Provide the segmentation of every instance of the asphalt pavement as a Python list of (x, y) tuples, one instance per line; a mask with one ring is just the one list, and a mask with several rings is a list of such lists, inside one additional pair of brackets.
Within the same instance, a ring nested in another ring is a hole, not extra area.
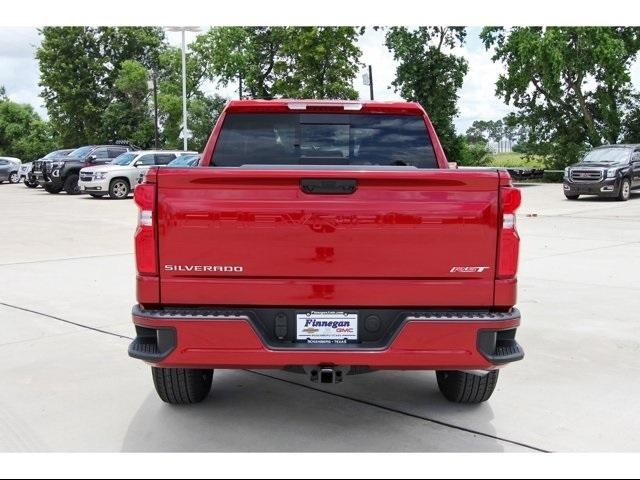
[(522, 188), (524, 200), (517, 223), (522, 237), (519, 301), (523, 322), (518, 337), (526, 352), (526, 359), (503, 370), (492, 400), (476, 407), (447, 403), (438, 392), (433, 372), (379, 372), (352, 377), (336, 387), (310, 384), (304, 376), (276, 371), (215, 371), (212, 394), (203, 404), (187, 407), (166, 406), (155, 395), (148, 366), (126, 356), (132, 332), (130, 308), (135, 303), (133, 241), (137, 210), (132, 200), (116, 201), (79, 196), (53, 195), (19, 185), (2, 184), (0, 192), (0, 451), (407, 451), (411, 452), (588, 451), (640, 451), (640, 415), (636, 404), (640, 394), (640, 282), (640, 193), (625, 203), (585, 197), (577, 201), (565, 200), (560, 185), (529, 185)]

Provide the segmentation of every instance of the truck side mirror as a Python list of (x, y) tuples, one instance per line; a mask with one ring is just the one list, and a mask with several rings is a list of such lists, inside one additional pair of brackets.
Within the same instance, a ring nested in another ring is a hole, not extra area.
[(88, 161), (92, 163), (93, 162), (97, 160), (97, 156), (94, 154), (93, 154), (88, 157)]

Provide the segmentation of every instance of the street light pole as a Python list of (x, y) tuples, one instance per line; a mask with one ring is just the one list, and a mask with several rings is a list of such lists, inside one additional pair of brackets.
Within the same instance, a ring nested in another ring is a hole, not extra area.
[(371, 100), (374, 100), (373, 80), (372, 71), (372, 65), (369, 65), (368, 67), (369, 77), (370, 97)]
[(151, 78), (148, 82), (148, 88), (153, 90), (154, 113), (154, 148), (157, 150), (159, 147), (159, 135), (158, 128), (159, 130), (158, 119), (158, 113), (157, 90), (157, 75), (155, 70), (151, 70), (150, 78)]
[(184, 151), (188, 151), (187, 118), (187, 105), (186, 82), (186, 39), (185, 41), (186, 34), (186, 30), (182, 28), (182, 85), (183, 107), (183, 139)]
[(168, 27), (167, 30), (174, 32), (181, 31), (182, 49), (182, 96), (183, 110), (182, 114), (183, 118), (182, 124), (183, 146), (184, 150), (188, 151), (188, 139), (187, 116), (187, 92), (186, 85), (187, 87), (186, 71), (186, 31), (195, 32), (199, 31), (200, 27)]

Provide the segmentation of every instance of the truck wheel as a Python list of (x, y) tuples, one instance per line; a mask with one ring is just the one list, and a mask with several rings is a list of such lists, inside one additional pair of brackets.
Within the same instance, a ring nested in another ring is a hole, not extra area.
[(9, 182), (10, 184), (14, 184), (19, 183), (20, 179), (18, 173), (19, 172), (11, 172), (10, 176), (9, 177)]
[(109, 188), (109, 196), (113, 199), (125, 199), (129, 195), (130, 189), (128, 181), (118, 178), (120, 179), (115, 179), (111, 181)]
[(70, 195), (77, 195), (81, 193), (80, 188), (78, 184), (79, 176), (76, 174), (72, 174), (67, 177), (64, 183), (64, 187), (63, 188), (66, 193)]
[(97, 199), (101, 198), (106, 194), (100, 194), (90, 193), (90, 196), (94, 198), (98, 198)]
[(51, 194), (57, 194), (61, 192), (61, 189), (59, 188), (52, 187), (45, 185), (44, 187), (45, 191)]
[(565, 192), (565, 197), (569, 200), (576, 200), (578, 199), (580, 195), (578, 194), (579, 195), (566, 194)]
[(162, 368), (152, 367), (152, 374), (155, 388), (161, 400), (167, 403), (175, 405), (180, 405), (193, 404), (201, 402), (207, 397), (211, 389), (213, 370), (186, 369), (180, 368)]
[(441, 392), (447, 400), (457, 403), (475, 404), (487, 401), (491, 396), (496, 386), (499, 374), (499, 370), (494, 370), (483, 376), (459, 371), (437, 371), (436, 373), (438, 386)]
[(37, 182), (32, 182), (25, 178), (24, 183), (28, 188), (37, 188), (38, 184)]
[(617, 199), (620, 201), (625, 201), (629, 200), (631, 191), (631, 186), (630, 182), (628, 178), (624, 178), (622, 182), (619, 193)]

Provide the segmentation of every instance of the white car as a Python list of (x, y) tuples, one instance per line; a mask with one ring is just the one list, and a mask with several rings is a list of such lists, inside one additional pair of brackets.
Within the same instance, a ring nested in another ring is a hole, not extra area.
[(97, 198), (108, 195), (113, 199), (125, 199), (137, 183), (138, 176), (151, 167), (166, 165), (178, 156), (187, 153), (182, 151), (156, 150), (148, 150), (146, 151), (134, 151), (125, 153), (115, 158), (110, 164), (81, 168), (78, 184), (82, 193), (85, 193)]

